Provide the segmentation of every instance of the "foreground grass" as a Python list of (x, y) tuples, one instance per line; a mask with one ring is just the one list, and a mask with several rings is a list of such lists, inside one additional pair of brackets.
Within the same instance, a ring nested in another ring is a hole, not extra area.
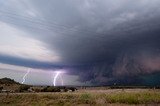
[(115, 103), (122, 104), (160, 104), (160, 92), (158, 91), (152, 91), (130, 92), (120, 91), (122, 92), (112, 93), (106, 93), (100, 92), (102, 93), (97, 92), (93, 93), (94, 92), (85, 92), (67, 93), (36, 93), (10, 94), (8, 96), (5, 94), (0, 94), (0, 106), (10, 105), (11, 106), (76, 106), (82, 104), (98, 105), (103, 106), (109, 104)]

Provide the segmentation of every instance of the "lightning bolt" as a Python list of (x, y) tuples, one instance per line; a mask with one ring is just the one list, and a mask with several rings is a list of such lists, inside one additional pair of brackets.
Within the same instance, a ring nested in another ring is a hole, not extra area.
[(53, 81), (53, 85), (56, 86), (56, 82), (57, 78), (60, 73), (61, 72), (56, 72), (56, 74)]
[(30, 67), (27, 72), (23, 77), (23, 81), (21, 82), (23, 85), (24, 81), (25, 83), (26, 77), (29, 73), (30, 71)]
[(53, 85), (56, 86), (56, 81), (59, 75), (59, 78), (60, 76), (62, 86), (63, 86), (63, 80), (61, 75), (60, 74), (62, 73), (60, 72), (56, 72), (56, 74), (53, 80)]

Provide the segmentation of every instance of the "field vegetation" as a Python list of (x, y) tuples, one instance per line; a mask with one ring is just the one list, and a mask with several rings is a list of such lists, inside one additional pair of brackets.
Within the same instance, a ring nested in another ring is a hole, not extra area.
[(151, 105), (155, 106), (156, 105), (160, 105), (160, 91), (159, 87), (149, 87), (129, 86), (118, 86), (98, 87), (67, 87), (63, 86), (59, 87), (47, 86), (35, 86), (20, 84), (11, 79), (7, 78), (2, 78), (4, 79), (0, 79), (0, 106), (100, 106), (113, 105), (111, 106), (118, 105), (116, 106), (123, 105)]
[(160, 104), (160, 91), (158, 90), (137, 90), (131, 89), (133, 90), (106, 90), (100, 91), (102, 90), (96, 90), (90, 91), (85, 90), (73, 92), (67, 92), (59, 93), (61, 92), (49, 93), (51, 92), (43, 93), (11, 93), (8, 95), (4, 93), (1, 93), (0, 96), (0, 106), (44, 106), (84, 106), (88, 105), (95, 106), (102, 106), (114, 104), (115, 105), (139, 105), (144, 105), (149, 104), (154, 106)]

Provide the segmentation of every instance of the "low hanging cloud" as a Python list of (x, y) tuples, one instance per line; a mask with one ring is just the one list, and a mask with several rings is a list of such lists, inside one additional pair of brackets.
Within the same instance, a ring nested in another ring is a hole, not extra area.
[[(99, 1), (93, 0), (61, 0), (63, 1), (56, 0), (52, 1), (34, 0), (30, 0), (26, 1), (22, 0), (5, 1), (1, 0), (0, 7), (0, 14), (4, 17), (0, 17), (0, 21), (10, 26), (27, 34), (21, 34), (17, 36), (29, 38), (30, 39), (34, 39), (44, 45), (35, 45), (43, 47), (43, 51), (36, 48), (39, 57), (31, 52), (30, 56), (27, 59), (18, 55), (12, 55), (8, 56), (0, 55), (0, 62), (4, 63), (30, 67), (51, 69), (55, 67), (67, 69), (70, 73), (79, 76), (79, 80), (83, 82), (87, 81), (96, 84), (110, 84), (116, 82), (121, 83), (134, 84), (142, 81), (141, 76), (148, 75), (159, 71), (160, 69), (159, 61), (160, 47), (160, 20), (160, 0), (141, 0), (137, 1), (125, 0), (114, 1), (110, 0), (103, 0)], [(128, 82), (125, 82), (127, 78)]]

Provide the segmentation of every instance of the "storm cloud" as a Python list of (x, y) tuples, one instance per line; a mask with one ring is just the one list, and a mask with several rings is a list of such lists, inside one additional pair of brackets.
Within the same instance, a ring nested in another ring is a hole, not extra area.
[[(0, 51), (0, 62), (7, 64), (37, 68), (44, 68), (49, 69), (60, 68), (67, 69), (71, 75), (75, 75), (79, 76), (79, 81), (92, 83), (94, 85), (107, 85), (115, 83), (122, 84), (148, 84), (145, 77), (149, 80), (149, 76), (160, 72), (160, 20), (160, 0), (140, 0), (136, 1), (130, 0), (120, 0), (116, 1), (110, 0), (103, 0), (99, 1), (93, 0), (56, 0), (52, 1), (36, 0), (16, 0), (8, 1), (0, 0), (0, 18), (1, 28), (0, 33), (4, 35), (0, 41), (5, 41), (0, 45), (11, 45), (10, 42), (16, 43), (24, 39), (28, 39), (25, 45), (21, 47), (14, 45), (14, 50), (10, 49), (4, 49)], [(15, 36), (20, 39), (14, 41)], [(28, 51), (24, 48), (33, 48)], [(3, 38), (8, 39), (8, 42), (3, 40)], [(5, 30), (9, 28), (10, 33)], [(11, 46), (4, 46), (7, 47), (13, 48)]]

